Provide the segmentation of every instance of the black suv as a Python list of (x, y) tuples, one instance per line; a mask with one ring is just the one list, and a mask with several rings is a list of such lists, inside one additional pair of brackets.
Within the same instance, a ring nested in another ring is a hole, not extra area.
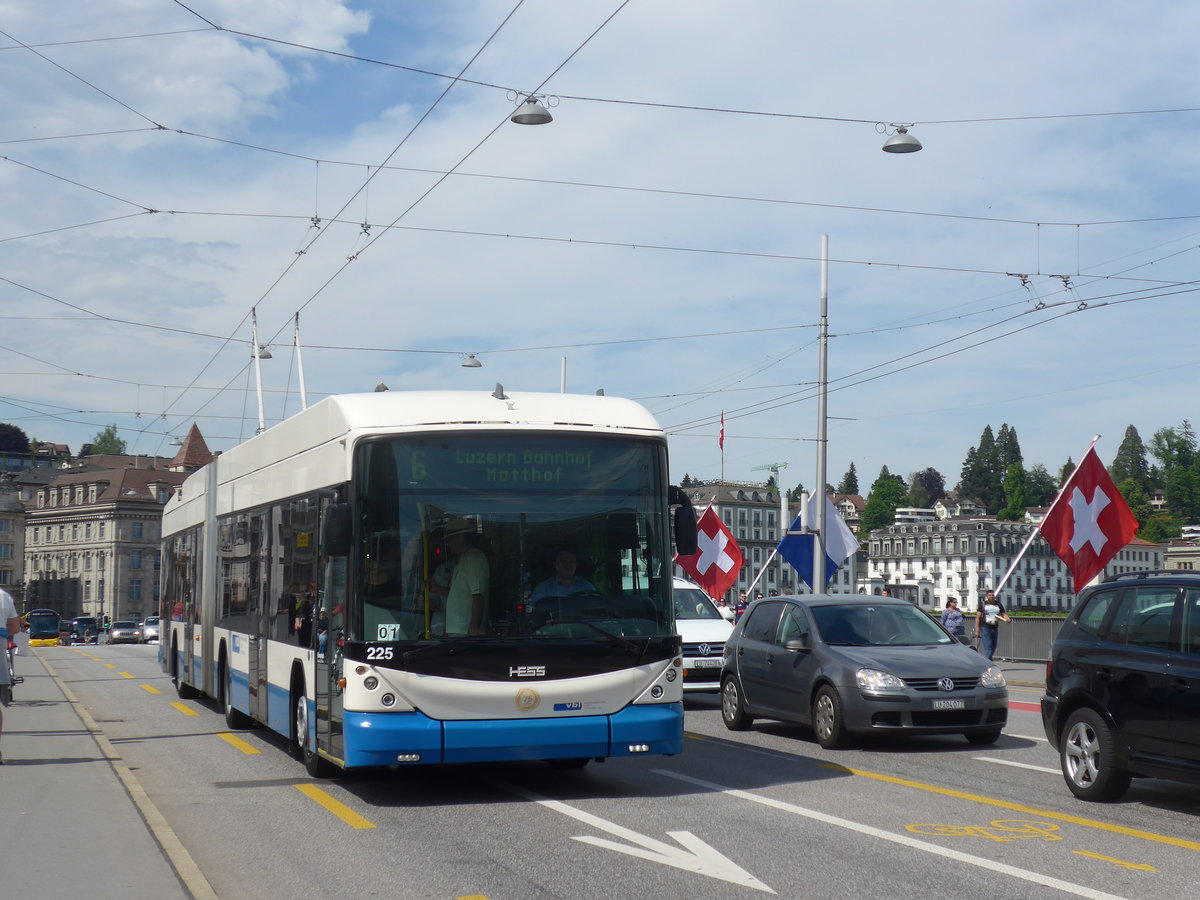
[(1130, 573), (1084, 590), (1056, 638), (1047, 666), (1046, 692), (1040, 703), (1045, 731), (1050, 743), (1058, 750), (1066, 785), (1080, 799), (1097, 801), (1116, 800), (1128, 789), (1132, 777), (1155, 777), (1200, 784), (1200, 575), (1177, 570)]

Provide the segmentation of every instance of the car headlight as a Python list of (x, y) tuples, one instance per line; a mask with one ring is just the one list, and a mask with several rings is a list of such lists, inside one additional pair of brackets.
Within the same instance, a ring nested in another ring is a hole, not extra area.
[(997, 688), (1006, 686), (1006, 682), (1001, 668), (997, 666), (990, 666), (982, 675), (980, 679), (980, 686), (987, 688)]
[(856, 682), (858, 687), (863, 690), (875, 692), (899, 691), (904, 689), (904, 682), (899, 678), (887, 672), (869, 668), (859, 668), (856, 673)]

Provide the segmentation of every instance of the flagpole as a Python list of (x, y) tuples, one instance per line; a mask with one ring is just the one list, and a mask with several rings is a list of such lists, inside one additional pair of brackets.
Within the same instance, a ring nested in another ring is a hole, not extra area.
[(755, 587), (761, 579), (763, 573), (764, 573), (771, 562), (776, 556), (778, 552), (778, 548), (776, 546), (772, 551), (765, 563), (759, 570), (758, 573), (752, 582), (746, 590), (748, 595), (753, 591)]
[(725, 481), (724, 441), (725, 435), (724, 411), (722, 409), (721, 413), (719, 441), (720, 457), (720, 473), (721, 471), (720, 483), (723, 485)]
[[(814, 489), (824, 501), (827, 476), (827, 395), (828, 365), (827, 355), (828, 341), (828, 284), (829, 238), (827, 234), (821, 238), (820, 322), (819, 381), (818, 403), (816, 484)], [(813, 551), (813, 593), (823, 593), (825, 585), (826, 504), (820, 501), (817, 505), (816, 528)]]
[[(1033, 542), (1040, 533), (1040, 524), (1035, 525), (1021, 550), (1010, 565), (998, 583), (993, 587), (993, 591), (998, 595), (1026, 553)], [(1065, 480), (1062, 487), (1042, 517), (1042, 521), (1046, 520), (1065, 494), (1066, 488), (1070, 481), (1070, 476)], [(1099, 433), (1093, 438), (1086, 451), (1080, 458), (1080, 464), (1088, 453), (1092, 452), (1100, 437)]]

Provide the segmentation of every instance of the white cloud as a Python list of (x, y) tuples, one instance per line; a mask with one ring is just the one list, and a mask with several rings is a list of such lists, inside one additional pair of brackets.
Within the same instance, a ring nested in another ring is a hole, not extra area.
[[(1192, 394), (1191, 293), (1097, 308), (1193, 279), (1199, 218), (1194, 190), (1196, 113), (1064, 119), (1061, 115), (1190, 107), (1198, 12), (1183, 4), (1151, 17), (1116, 3), (756, 3), (752, 12), (718, 2), (633, 3), (589, 39), (617, 2), (526, 2), (470, 66), (462, 83), (405, 139), (449, 81), (398, 67), (457, 74), (513, 7), (489, 0), (448, 6), (373, 2), (197, 2), (193, 8), (218, 25), (275, 41), (214, 32), (179, 6), (141, 0), (107, 4), (103, 19), (83, 0), (5, 6), (6, 31), (23, 44), (0, 51), (0, 98), (6, 110), (0, 255), (3, 283), (0, 417), (39, 437), (78, 446), (112, 421), (146, 453), (196, 421), (216, 449), (254, 433), (254, 402), (246, 403), (250, 306), (281, 351), (264, 369), (270, 418), (296, 410), (296, 369), (289, 352), (293, 314), (300, 309), (308, 391), (457, 387), (557, 390), (565, 356), (569, 388), (640, 397), (672, 431), (673, 474), (718, 475), (717, 417), (727, 411), (725, 474), (750, 479), (753, 465), (788, 460), (785, 481), (812, 484), (819, 238), (830, 234), (830, 480), (855, 461), (864, 490), (883, 464), (902, 474), (934, 465), (951, 484), (985, 424), (1015, 426), (1027, 459), (1054, 470), (1099, 431), (1108, 458), (1131, 422), (1147, 435), (1194, 412), (1177, 401)], [(508, 124), (505, 89), (533, 90), (561, 66), (542, 90), (561, 97), (552, 126), (528, 129)], [(910, 122), (926, 150), (905, 156), (883, 155), (876, 123)], [(91, 319), (59, 300), (105, 316), (231, 338), (237, 343)], [(308, 45), (395, 64), (389, 67), (290, 47)], [(787, 115), (737, 115), (668, 105), (754, 110)], [(484, 369), (461, 369), (457, 353), (478, 352)], [(153, 121), (169, 130), (66, 138), (147, 127)], [(1084, 298), (1090, 309), (1049, 322)], [(427, 352), (338, 351), (324, 345)], [(408, 170), (460, 168), (450, 178)], [(1036, 312), (1037, 299), (1068, 306)]]

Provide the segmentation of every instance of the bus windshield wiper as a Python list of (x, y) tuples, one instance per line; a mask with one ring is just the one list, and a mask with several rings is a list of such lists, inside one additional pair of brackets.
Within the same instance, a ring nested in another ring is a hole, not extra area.
[(555, 619), (552, 624), (557, 625), (583, 625), (594, 630), (604, 637), (607, 641), (619, 647), (627, 652), (632, 652), (638, 649), (637, 645), (632, 641), (611, 632), (592, 622), (582, 619)]

